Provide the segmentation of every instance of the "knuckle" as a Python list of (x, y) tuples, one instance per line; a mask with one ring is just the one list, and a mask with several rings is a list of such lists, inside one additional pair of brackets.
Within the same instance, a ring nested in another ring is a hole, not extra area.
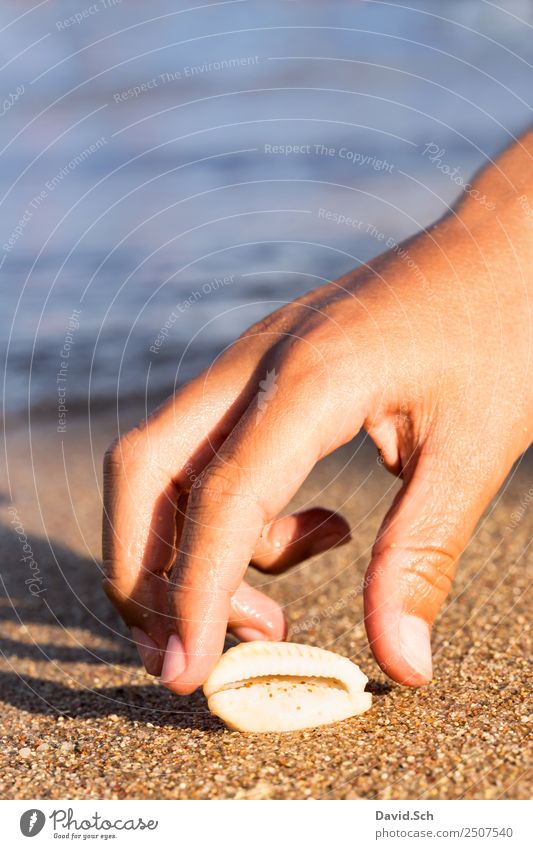
[(406, 556), (401, 569), (400, 582), (407, 586), (408, 590), (415, 588), (417, 594), (423, 594), (436, 593), (443, 598), (449, 593), (455, 572), (458, 556), (453, 550), (431, 546), (425, 546), (420, 548), (410, 549), (405, 552)]
[(285, 361), (301, 361), (299, 360), (309, 361), (312, 351), (314, 347), (312, 334), (302, 328), (297, 332), (284, 339), (283, 343), (280, 347), (279, 352), (279, 356)]
[(142, 596), (144, 591), (146, 582), (141, 581), (139, 575), (134, 575), (130, 574), (122, 567), (120, 562), (115, 557), (104, 560), (101, 584), (103, 590), (108, 599), (124, 614), (125, 610), (130, 610), (134, 604), (135, 600)]
[(192, 490), (188, 505), (188, 514), (197, 520), (212, 512), (221, 508), (230, 509), (239, 522), (243, 507), (249, 513), (259, 513), (261, 517), (261, 527), (266, 523), (260, 503), (250, 480), (244, 476), (243, 472), (227, 463), (216, 463), (209, 466), (196, 480)]
[(229, 469), (227, 465), (217, 464), (212, 464), (199, 476), (195, 482), (191, 493), (190, 504), (191, 507), (202, 505), (204, 501), (215, 502), (219, 502), (228, 499), (234, 499), (242, 496), (243, 492), (238, 473)]
[(138, 453), (140, 438), (140, 432), (139, 428), (135, 428), (116, 438), (109, 445), (104, 454), (104, 477), (115, 475), (123, 469)]

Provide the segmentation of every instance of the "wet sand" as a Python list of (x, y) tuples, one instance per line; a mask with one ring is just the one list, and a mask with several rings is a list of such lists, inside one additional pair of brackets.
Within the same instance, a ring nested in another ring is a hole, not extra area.
[[(415, 691), (395, 685), (383, 675), (371, 657), (364, 634), (360, 587), (374, 534), (398, 484), (378, 465), (371, 445), (351, 445), (319, 465), (297, 499), (296, 507), (310, 501), (343, 510), (353, 527), (353, 541), (345, 547), (302, 564), (288, 576), (252, 579), (286, 606), (293, 640), (319, 645), (351, 656), (369, 676), (375, 704), (367, 714), (329, 727), (286, 735), (244, 735), (229, 731), (208, 712), (202, 694), (177, 699), (142, 671), (135, 649), (99, 586), (100, 506), (99, 480), (102, 450), (113, 433), (113, 423), (93, 421), (90, 440), (87, 426), (70, 423), (64, 436), (42, 426), (33, 427), (31, 442), (21, 425), (7, 434), (8, 472), (2, 492), (0, 546), (4, 589), (1, 601), (0, 740), (0, 798), (206, 798), (210, 799), (369, 798), (386, 799), (529, 798), (531, 794), (531, 745), (528, 741), (528, 666), (531, 649), (527, 591), (532, 579), (533, 498), (529, 493), (533, 457), (522, 461), (485, 517), (462, 560), (451, 596), (434, 630), (435, 677), (431, 685)], [(38, 596), (29, 593), (27, 579), (40, 578)], [(40, 574), (21, 558), (29, 547)]]

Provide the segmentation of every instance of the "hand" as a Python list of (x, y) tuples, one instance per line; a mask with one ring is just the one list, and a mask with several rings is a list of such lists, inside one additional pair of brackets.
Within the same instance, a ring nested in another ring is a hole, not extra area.
[(221, 653), (227, 626), (241, 639), (284, 639), (285, 625), (281, 608), (242, 581), (249, 563), (264, 571), (276, 572), (350, 538), (346, 521), (322, 508), (277, 519), (318, 460), (354, 437), (363, 426), (375, 442), (388, 469), (404, 481), (378, 535), (365, 584), (365, 623), (372, 651), (381, 667), (395, 680), (415, 687), (432, 679), (430, 629), (449, 589), (458, 559), (486, 505), (499, 488), (514, 461), (532, 441), (533, 423), (531, 280), (533, 234), (518, 207), (514, 192), (510, 199), (495, 190), (496, 211), (489, 214), (472, 200), (425, 233), (387, 252), (368, 265), (285, 306), (248, 330), (206, 371), (176, 393), (146, 421), (111, 445), (105, 462), (104, 558), (106, 591), (131, 629), (146, 667), (176, 693), (189, 693), (205, 680)]

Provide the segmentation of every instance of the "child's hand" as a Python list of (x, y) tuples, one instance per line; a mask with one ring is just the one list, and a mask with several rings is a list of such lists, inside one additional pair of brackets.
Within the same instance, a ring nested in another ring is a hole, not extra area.
[(473, 200), (428, 232), (385, 254), (369, 265), (280, 309), (243, 335), (213, 366), (175, 394), (143, 424), (117, 441), (106, 454), (104, 544), (106, 590), (134, 634), (146, 667), (177, 693), (189, 693), (204, 681), (220, 655), (228, 625), (241, 639), (283, 639), (285, 626), (281, 608), (242, 581), (249, 562), (265, 571), (280, 571), (317, 552), (348, 540), (349, 530), (343, 519), (319, 508), (276, 520), (318, 460), (366, 429), (380, 449), (387, 467), (405, 482), (384, 522), (373, 551), (365, 593), (366, 628), (372, 649), (381, 667), (398, 682), (419, 686), (432, 678), (430, 628), (449, 590), (457, 560), (486, 505), (499, 488), (515, 459), (529, 446), (533, 431), (533, 332), (532, 305), (533, 233), (513, 190), (510, 198), (495, 187), (496, 211), (488, 212)]

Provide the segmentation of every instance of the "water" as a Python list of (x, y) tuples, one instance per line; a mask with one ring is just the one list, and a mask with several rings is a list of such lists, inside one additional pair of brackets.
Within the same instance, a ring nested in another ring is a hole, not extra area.
[(402, 239), (432, 221), (458, 194), (458, 186), (423, 153), (429, 143), (443, 150), (442, 160), (467, 178), (532, 121), (533, 3), (516, 0), (505, 3), (505, 11), (482, 0), (428, 0), (404, 5), (393, 2), (225, 2), (219, 3), (45, 2), (38, 5), (4, 0), (0, 14), (2, 115), (1, 156), (0, 310), (2, 341), (6, 353), (5, 390), (7, 415), (58, 420), (58, 387), (69, 414), (133, 402), (154, 403), (201, 368), (252, 321), (325, 280), (332, 279), (381, 251), (384, 239)]

